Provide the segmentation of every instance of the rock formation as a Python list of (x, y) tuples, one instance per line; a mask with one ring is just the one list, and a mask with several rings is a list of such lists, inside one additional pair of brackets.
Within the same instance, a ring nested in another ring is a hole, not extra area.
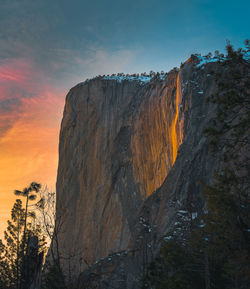
[[(209, 181), (215, 168), (219, 165), (209, 153), (207, 142), (203, 134), (203, 129), (208, 124), (215, 112), (216, 107), (206, 102), (206, 97), (214, 93), (216, 86), (210, 71), (220, 69), (219, 63), (192, 56), (179, 70), (175, 69), (164, 75), (158, 74), (151, 78), (147, 77), (114, 76), (98, 77), (79, 84), (70, 90), (67, 96), (60, 134), (59, 159), (57, 186), (57, 222), (62, 222), (58, 236), (60, 253), (63, 257), (63, 265), (66, 275), (76, 279), (80, 273), (79, 288), (86, 288), (88, 282), (96, 282), (95, 288), (139, 288), (138, 283), (145, 267), (158, 251), (161, 238), (173, 228), (178, 219), (193, 218), (203, 209), (200, 180)], [(174, 232), (181, 237), (183, 232)]]

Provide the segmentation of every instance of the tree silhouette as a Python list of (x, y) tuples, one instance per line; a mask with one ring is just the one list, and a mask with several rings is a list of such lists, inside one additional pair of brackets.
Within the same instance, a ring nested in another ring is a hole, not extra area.
[(27, 223), (28, 207), (29, 201), (32, 201), (36, 199), (37, 195), (36, 195), (39, 191), (41, 187), (41, 185), (35, 182), (32, 182), (28, 188), (24, 188), (23, 191), (15, 190), (14, 193), (15, 195), (25, 197), (26, 199), (25, 213), (24, 226), (24, 232), (23, 234), (25, 240), (26, 234)]
[(21, 242), (22, 244), (21, 238), (23, 231), (24, 221), (24, 217), (25, 213), (22, 207), (22, 203), (20, 199), (17, 199), (12, 208), (11, 213), (11, 220), (7, 220), (8, 226), (4, 233), (4, 238), (6, 242), (6, 246), (1, 242), (1, 246), (2, 258), (1, 267), (2, 279), (4, 278), (5, 282), (10, 288), (16, 285), (17, 289), (19, 283), (21, 271), (20, 269), (21, 265), (21, 258), (20, 254), (21, 248)]
[(0, 288), (15, 288), (20, 289), (25, 282), (24, 277), (24, 272), (27, 272), (27, 263), (26, 266), (24, 260), (26, 257), (26, 251), (28, 244), (28, 240), (34, 237), (38, 239), (38, 253), (46, 251), (46, 239), (43, 235), (40, 225), (36, 223), (36, 213), (28, 207), (33, 206), (28, 203), (33, 200), (35, 200), (40, 189), (41, 185), (37, 183), (33, 182), (30, 186), (22, 191), (14, 190), (15, 195), (26, 197), (25, 208), (23, 208), (21, 199), (16, 200), (11, 211), (11, 219), (7, 221), (8, 226), (4, 233), (4, 238), (5, 242), (0, 241)]

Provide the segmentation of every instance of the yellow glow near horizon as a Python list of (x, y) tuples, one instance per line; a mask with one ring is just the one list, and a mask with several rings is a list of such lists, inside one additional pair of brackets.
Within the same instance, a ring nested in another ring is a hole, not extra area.
[[(21, 190), (29, 185), (33, 180), (47, 186), (55, 191), (55, 187), (58, 158), (58, 147), (60, 123), (64, 102), (64, 93), (48, 85), (45, 81), (35, 82), (34, 77), (39, 74), (31, 64), (21, 60), (0, 66), (0, 100), (3, 104), (7, 102), (7, 108), (3, 106), (0, 117), (0, 238), (3, 238), (3, 232), (6, 228), (6, 222), (10, 217), (11, 209), (17, 197), (12, 193), (16, 189)], [(14, 107), (8, 108), (9, 102), (12, 106), (14, 102)]]
[(42, 184), (46, 184), (53, 189), (55, 189), (56, 173), (57, 169), (58, 157), (57, 149), (58, 145), (58, 128), (56, 127), (46, 128), (35, 123), (24, 123), (24, 121), (20, 121), (15, 124), (13, 128), (9, 130), (5, 136), (1, 139), (0, 146), (0, 182), (1, 186), (0, 191), (0, 211), (1, 215), (0, 224), (0, 235), (6, 227), (6, 221), (10, 216), (10, 212), (14, 202), (17, 197), (13, 193), (14, 189), (18, 189), (21, 190), (33, 181), (38, 182)]

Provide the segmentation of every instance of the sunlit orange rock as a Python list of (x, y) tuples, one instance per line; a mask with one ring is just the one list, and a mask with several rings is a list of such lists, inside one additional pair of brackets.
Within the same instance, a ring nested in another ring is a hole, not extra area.
[[(159, 241), (163, 234), (170, 229), (179, 208), (185, 207), (188, 201), (194, 210), (198, 210), (201, 200), (199, 181), (202, 177), (209, 178), (212, 174), (215, 164), (208, 153), (208, 147), (202, 132), (214, 112), (213, 106), (207, 104), (206, 97), (212, 94), (215, 89), (214, 79), (208, 75), (208, 67), (214, 63), (208, 64), (205, 69), (197, 68), (195, 60), (190, 59), (179, 70), (175, 69), (164, 75), (157, 75), (151, 79), (146, 77), (129, 77), (121, 76), (99, 77), (79, 84), (70, 90), (67, 96), (60, 134), (59, 160), (57, 184), (57, 222), (62, 223), (59, 233), (59, 244), (63, 262), (66, 274), (69, 262), (72, 273), (75, 277), (89, 267), (99, 263), (101, 259), (111, 262), (110, 255), (139, 251), (150, 244), (151, 259), (159, 246)], [(132, 263), (119, 263), (120, 268), (126, 267), (129, 274), (139, 274), (136, 270), (142, 266), (140, 253)], [(142, 231), (143, 219), (149, 225), (147, 238)]]

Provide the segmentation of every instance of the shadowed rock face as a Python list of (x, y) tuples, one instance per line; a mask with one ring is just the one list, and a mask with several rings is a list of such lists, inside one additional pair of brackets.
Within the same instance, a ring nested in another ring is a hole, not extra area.
[[(151, 228), (152, 234), (146, 238), (153, 250), (152, 257), (159, 247), (159, 238), (170, 229), (179, 209), (190, 205), (192, 210), (198, 210), (202, 207), (199, 182), (203, 177), (208, 181), (216, 164), (208, 153), (208, 147), (202, 133), (204, 126), (208, 123), (214, 112), (214, 107), (206, 103), (205, 97), (214, 92), (215, 88), (214, 80), (208, 73), (211, 67), (216, 68), (217, 63), (211, 63), (202, 68), (196, 68), (194, 61), (187, 61), (179, 71), (173, 70), (164, 79), (154, 78), (149, 82), (125, 79), (121, 81), (99, 77), (80, 84), (70, 90), (67, 96), (60, 134), (59, 161), (57, 185), (57, 218), (62, 224), (59, 234), (59, 247), (65, 258), (70, 257), (71, 270), (76, 276), (86, 268), (86, 264), (93, 265), (96, 261), (123, 250), (138, 250), (143, 247), (141, 231), (142, 217)], [(128, 274), (140, 274), (142, 261), (139, 254), (132, 263), (116, 262), (115, 267), (118, 272), (121, 265), (123, 269), (127, 266)], [(131, 277), (124, 288), (137, 288)]]
[[(63, 215), (63, 231), (60, 242), (66, 254), (82, 256), (90, 263), (113, 252), (126, 249), (135, 223), (136, 214), (145, 199), (162, 184), (171, 168), (180, 142), (175, 135), (181, 131), (179, 118), (182, 118), (182, 114), (178, 112), (177, 96), (180, 95), (176, 86), (177, 72), (173, 71), (168, 75), (166, 80), (153, 80), (149, 83), (126, 80), (121, 82), (99, 78), (80, 84), (71, 90), (67, 96), (60, 137), (60, 151), (57, 186), (58, 216)], [(174, 137), (175, 143), (171, 142)]]

